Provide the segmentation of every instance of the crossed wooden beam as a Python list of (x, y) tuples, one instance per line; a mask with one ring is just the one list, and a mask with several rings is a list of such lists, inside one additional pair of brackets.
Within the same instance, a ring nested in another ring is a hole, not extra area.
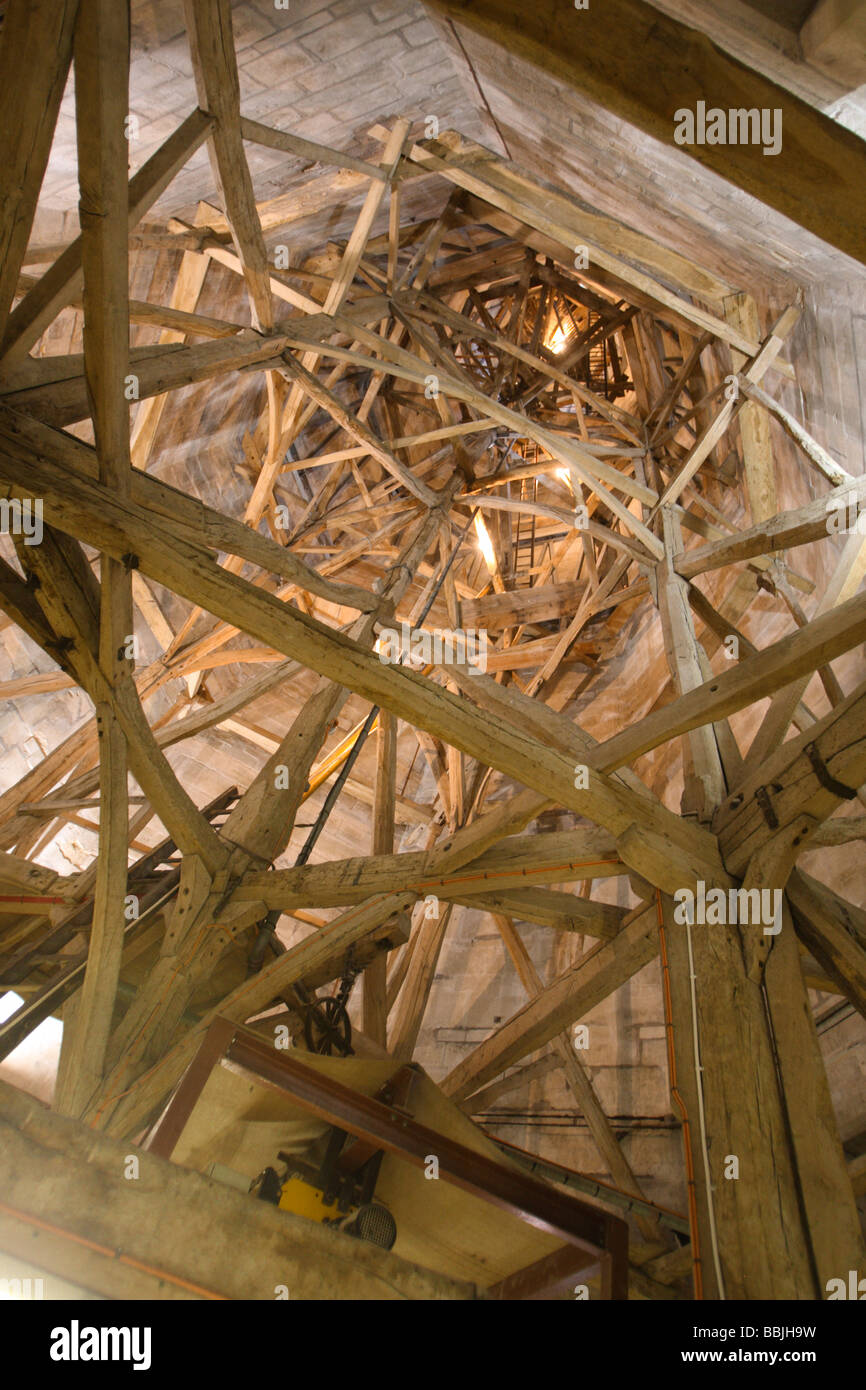
[[(866, 783), (865, 684), (845, 694), (830, 664), (866, 639), (866, 542), (855, 524), (839, 549), (828, 516), (857, 514), (866, 491), (760, 383), (794, 376), (782, 353), (799, 315), (794, 303), (762, 338), (752, 298), (634, 231), (599, 218), (454, 135), (414, 142), (408, 121), (372, 130), (380, 152), (362, 160), (242, 118), (228, 0), (186, 4), (199, 108), (127, 179), (128, 16), (110, 0), (11, 2), (2, 33), (0, 105), (11, 160), (0, 222), (0, 477), (9, 509), (38, 497), (45, 513), (41, 544), (20, 533), (0, 572), (0, 607), (57, 665), (41, 689), (79, 686), (95, 714), (0, 798), (0, 880), (9, 898), (60, 897), (47, 911), (4, 911), (0, 950), (37, 940), (91, 899), (87, 967), (66, 1005), (56, 1106), (116, 1135), (137, 1135), (162, 1107), (215, 1017), (242, 1024), (298, 986), (317, 988), (341, 976), (350, 951), (368, 946), (363, 1019), (369, 1045), (411, 1060), (452, 914), (468, 906), (491, 913), (530, 998), (443, 1081), (463, 1105), (537, 1050), (551, 1043), (608, 1169), (623, 1190), (641, 1192), (567, 1030), (662, 952), (674, 1083), (689, 1113), (693, 1278), (706, 1294), (800, 1296), (840, 1260), (860, 1258), (856, 1214), (805, 987), (833, 989), (866, 1014), (864, 914), (795, 866), (804, 849), (863, 837), (863, 817), (827, 822)], [(246, 443), (254, 480), (242, 520), (176, 490), (147, 470), (172, 391), (264, 373), (268, 409)], [(329, 777), (352, 749), (321, 760), (331, 729), (353, 695), (381, 710), (373, 785), (350, 784), (373, 805), (371, 853), (351, 860), (279, 867), (318, 771)], [(257, 206), (243, 141), (349, 170), (364, 198), (348, 240), (311, 268), (275, 269), (264, 238), (292, 221), (286, 199)], [(658, 613), (667, 669), (642, 718), (599, 742), (562, 710), (575, 691), (574, 662), (597, 664), (632, 613)], [(487, 613), (500, 632), (488, 675), (455, 664), (424, 671), (381, 661), (373, 644), (397, 614), (412, 620), (436, 588), (444, 614)], [(82, 231), (34, 282), (21, 268), (40, 261), (28, 243), (66, 74), (75, 61)], [(165, 754), (177, 742), (221, 726), (258, 744), (267, 759), (218, 829), (198, 807)], [(694, 926), (687, 941), (674, 915), (676, 892), (700, 880), (709, 887), (784, 890), (782, 933)], [(182, 855), (176, 895), (144, 933), (125, 931), (129, 846), (156, 817)], [(201, 204), (195, 222), (138, 229), (180, 167), (207, 140), (220, 209)], [(49, 879), (32, 861), (70, 817), (83, 816), (98, 790), (99, 854), (91, 873)], [(129, 299), (130, 243), (184, 250), (170, 306)], [(600, 939), (550, 984), (535, 972), (513, 920)], [(772, 416), (824, 492), (800, 508), (777, 510)], [(198, 297), (212, 261), (243, 278), (251, 326), (197, 312)], [(246, 978), (245, 961), (268, 912), (313, 921), (317, 930)], [(277, 738), (249, 723), (249, 706), (308, 671), (316, 684)], [(437, 788), (432, 807), (396, 790), (399, 727), (411, 728)], [(669, 745), (684, 771), (681, 815), (652, 793), (633, 767), (646, 754)], [(758, 651), (739, 628), (759, 585), (797, 627)], [(711, 499), (739, 438), (752, 525), (738, 527)], [(191, 713), (209, 673), (224, 661), (267, 662), (265, 673)], [(798, 547), (820, 541), (837, 559), (810, 617), (799, 599), (813, 587), (795, 568)], [(28, 355), (58, 313), (81, 312), (82, 354)], [(440, 188), (445, 209), (419, 227), (401, 223), (401, 204), (420, 180)], [(722, 1184), (708, 1169), (706, 1133), (749, 1167), (749, 1184)], [(444, 910), (421, 918), (389, 972), (400, 916), (432, 895)], [(627, 876), (639, 902), (633, 910), (592, 898), (593, 883)], [(135, 606), (159, 645), (158, 659), (138, 668), (130, 644)], [(394, 853), (394, 826), (405, 813), (430, 831), (423, 851)], [(728, 721), (769, 697), (770, 704), (747, 752)], [(470, 515), (491, 549), (446, 563)], [(182, 628), (168, 625), (150, 585), (162, 585), (189, 605)], [(145, 706), (181, 678), (187, 690), (160, 722)], [(13, 61), (25, 29), (48, 57), (35, 71)], [(573, 829), (525, 833), (552, 806), (571, 814)], [(118, 990), (132, 950), (146, 964), (130, 1002)], [(670, 1254), (651, 1215), (640, 1218), (653, 1262)], [(819, 718), (803, 702), (817, 671), (830, 709)], [(130, 323), (161, 327), (160, 343), (130, 348)], [(780, 1189), (796, 1220), (784, 1231), (768, 1215)], [(715, 675), (709, 658), (732, 638), (739, 657)], [(595, 390), (593, 351), (610, 382)], [(92, 446), (68, 427), (92, 423)], [(130, 432), (128, 383), (140, 403)], [(129, 802), (129, 773), (144, 797)]]

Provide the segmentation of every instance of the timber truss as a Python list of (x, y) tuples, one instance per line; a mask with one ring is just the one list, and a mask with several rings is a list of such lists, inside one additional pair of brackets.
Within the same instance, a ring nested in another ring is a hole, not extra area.
[[(750, 296), (451, 133), (417, 140), (404, 119), (372, 130), (365, 160), (263, 126), (241, 115), (229, 0), (190, 0), (186, 12), (200, 105), (129, 180), (124, 124), (128, 106), (126, 7), (109, 0), (37, 0), (7, 6), (0, 57), (4, 142), (0, 300), (0, 478), (7, 504), (42, 501), (42, 543), (14, 534), (0, 573), (1, 608), (56, 664), (26, 689), (81, 687), (94, 713), (0, 798), (0, 982), (26, 998), (3, 1032), (5, 1052), (63, 1002), (64, 1034), (56, 1106), (115, 1136), (139, 1137), (161, 1111), (216, 1017), (244, 1023), (278, 1007), (298, 1021), (317, 990), (362, 971), (364, 1045), (411, 1060), (451, 915), (468, 906), (491, 913), (529, 998), (441, 1083), (469, 1113), (480, 1113), (503, 1074), (550, 1043), (616, 1189), (631, 1196), (641, 1236), (632, 1259), (639, 1294), (810, 1298), (863, 1259), (858, 1221), (806, 988), (835, 992), (866, 1014), (866, 916), (795, 865), (802, 850), (862, 838), (864, 816), (830, 819), (866, 782), (866, 684), (846, 695), (830, 664), (866, 639), (866, 536), (828, 534), (828, 502), (866, 503), (866, 480), (850, 476), (773, 397), (774, 384), (793, 377), (784, 347), (799, 314), (795, 303), (762, 335)], [(637, 1183), (568, 1032), (575, 1022), (660, 955), (674, 1108), (683, 1121), (691, 1243), (681, 1249)], [(252, 372), (267, 384), (267, 415), (249, 437), (250, 494), (242, 516), (220, 510), (219, 481), (200, 499), (173, 488), (147, 468), (171, 392)], [(293, 194), (257, 207), (244, 142), (350, 172), (363, 201), (348, 239), (278, 264)], [(165, 753), (205, 730), (248, 728), (257, 699), (290, 688), (304, 670), (317, 680), (278, 738), (258, 736), (262, 766), (247, 788), (199, 808)], [(22, 273), (65, 77), (74, 58), (82, 232), (37, 277)], [(624, 643), (659, 620), (669, 669), (638, 720), (599, 743), (575, 722), (574, 700), (601, 688), (614, 703)], [(333, 777), (332, 791), (372, 803), (371, 853), (347, 861), (309, 862), (316, 836), (289, 852), (305, 798)], [(781, 930), (678, 924), (673, 894), (696, 886), (785, 890)], [(488, 634), (487, 670), (383, 661), (375, 645), (386, 628), (420, 624)], [(176, 173), (207, 142), (221, 210), (203, 203), (194, 222), (146, 220)], [(814, 502), (779, 512), (768, 414), (789, 437), (814, 474)], [(596, 938), (566, 973), (542, 982), (515, 922)], [(129, 298), (129, 247), (184, 253), (169, 305)], [(98, 809), (99, 856), (90, 869), (65, 877), (36, 862), (65, 823), (88, 824)], [(251, 327), (195, 312), (212, 260), (246, 286)], [(664, 805), (633, 770), (642, 755), (666, 747), (683, 780), (681, 815)], [(793, 620), (793, 632), (758, 651), (738, 626), (758, 590)], [(397, 742), (416, 739), (431, 801), (423, 807), (396, 789)], [(59, 313), (79, 307), (84, 355), (32, 353)], [(215, 701), (200, 699), (209, 671), (227, 661), (269, 663)], [(796, 569), (797, 546), (824, 544), (833, 574), (822, 595)], [(353, 751), (378, 718), (374, 786), (351, 777)], [(336, 747), (328, 735), (352, 694), (374, 712)], [(407, 222), (400, 210), (418, 180), (439, 199), (436, 216)], [(628, 911), (596, 896), (604, 878), (627, 875), (639, 905)], [(740, 747), (729, 717), (769, 699), (750, 747)], [(174, 631), (154, 601), (150, 580), (182, 599), (187, 617)], [(288, 950), (273, 930), (283, 913), (318, 927)], [(427, 826), (427, 848), (395, 854), (395, 824)], [(138, 666), (130, 635), (148, 625), (163, 654)], [(831, 712), (816, 718), (803, 698), (817, 672)], [(158, 345), (130, 346), (130, 324), (163, 329)], [(176, 702), (159, 721), (147, 709), (168, 688)], [(38, 67), (20, 60), (25, 25), (30, 51), (52, 56)], [(740, 1181), (723, 1181), (729, 1154), (739, 1158)], [(157, 849), (141, 838), (150, 820), (161, 824)], [(555, 807), (569, 828), (544, 829)]]

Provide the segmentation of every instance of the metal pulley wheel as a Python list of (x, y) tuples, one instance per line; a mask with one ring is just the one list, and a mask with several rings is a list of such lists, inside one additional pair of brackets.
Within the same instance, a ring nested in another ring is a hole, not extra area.
[(351, 1023), (345, 1006), (338, 997), (329, 997), (312, 1005), (306, 1010), (304, 1018), (304, 1034), (307, 1047), (311, 1052), (322, 1055), (332, 1055), (336, 1053), (346, 1057), (351, 1051)]

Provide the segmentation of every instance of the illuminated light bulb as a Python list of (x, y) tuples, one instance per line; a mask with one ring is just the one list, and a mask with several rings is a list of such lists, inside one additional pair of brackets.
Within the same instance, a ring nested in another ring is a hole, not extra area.
[(480, 548), (489, 571), (492, 575), (496, 570), (496, 563), (494, 547), (483, 517), (479, 514), (475, 518), (474, 524)]
[(550, 351), (558, 355), (564, 348), (568, 339), (568, 334), (559, 324), (550, 337), (546, 345)]

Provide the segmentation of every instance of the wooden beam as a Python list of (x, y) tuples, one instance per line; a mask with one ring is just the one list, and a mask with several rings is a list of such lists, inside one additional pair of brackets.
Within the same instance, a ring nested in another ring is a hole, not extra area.
[(496, 169), (495, 161), (488, 154), (483, 161), (462, 157), (433, 142), (411, 146), (408, 157), (428, 171), (437, 173), (551, 239), (560, 246), (572, 248), (577, 244), (586, 245), (590, 262), (616, 277), (621, 284), (639, 291), (663, 317), (669, 311), (693, 330), (710, 331), (717, 337), (751, 356), (754, 344), (722, 319), (696, 306), (668, 289), (656, 279), (581, 234), (579, 210), (570, 205), (567, 210), (567, 221), (563, 219), (565, 198), (561, 195), (542, 193), (527, 181), (523, 187), (499, 188), (487, 175), (488, 168)]
[[(661, 513), (665, 546), (665, 560), (656, 567), (657, 596), (666, 655), (676, 693), (680, 697), (703, 687), (701, 652), (695, 633), (688, 601), (687, 583), (674, 571), (675, 560), (682, 551), (682, 534), (676, 517), (670, 508), (664, 507)], [(684, 786), (682, 808), (684, 813), (696, 815), (699, 820), (710, 821), (717, 806), (725, 794), (726, 786), (719, 750), (713, 729), (706, 722), (690, 732), (684, 751)]]
[[(774, 461), (768, 421), (752, 402), (748, 402), (739, 413), (738, 420), (742, 444), (746, 488), (753, 523), (761, 522), (776, 515), (778, 510)], [(725, 314), (727, 321), (752, 340), (760, 338), (760, 327), (757, 306), (751, 295), (740, 293), (725, 301)], [(732, 362), (735, 372), (739, 372), (746, 359), (739, 353), (732, 351)]]
[(413, 1056), (432, 989), (438, 962), (453, 909), (453, 904), (449, 903), (443, 907), (437, 903), (435, 913), (425, 911), (418, 929), (418, 938), (414, 945), (406, 977), (389, 1020), (389, 1051), (398, 1061), (411, 1061)]
[(862, 1015), (866, 1018), (866, 912), (842, 898), (831, 889), (800, 870), (794, 870), (789, 879), (788, 894), (798, 935), (829, 979)]
[(701, 574), (732, 564), (744, 562), (758, 556), (768, 555), (829, 537), (834, 509), (840, 509), (846, 518), (850, 492), (854, 509), (866, 499), (866, 481), (862, 476), (799, 508), (781, 512), (744, 530), (683, 552), (676, 560), (676, 571), (685, 578), (691, 579)]
[[(348, 293), (386, 189), (398, 165), (408, 128), (408, 122), (399, 119), (391, 132), (387, 132), (381, 161), (388, 183), (375, 180), (370, 186), (323, 306), (326, 315), (334, 316)], [(302, 423), (301, 406), (303, 394), (300, 382), (294, 382), (283, 412), (282, 436), (261, 470), (245, 513), (245, 520), (254, 526), (266, 507), (285, 452), (298, 433)], [(299, 369), (313, 374), (318, 364), (319, 354), (314, 351), (305, 353), (298, 365)]]
[(441, 498), (430, 487), (415, 477), (411, 470), (378, 440), (373, 432), (348, 409), (339, 400), (304, 364), (289, 353), (284, 353), (282, 359), (286, 374), (303, 388), (304, 393), (322, 407), (349, 436), (363, 444), (368, 454), (377, 459), (390, 474), (404, 485), (410, 493), (432, 508), (440, 504)]
[[(290, 608), (239, 577), (228, 574), (198, 548), (169, 539), (149, 514), (129, 500), (122, 503), (94, 481), (72, 477), (29, 455), (23, 468), (13, 456), (14, 448), (5, 443), (0, 473), (27, 488), (40, 486), (49, 522), (120, 558), (131, 553), (138, 557), (141, 569), (191, 601), (242, 627), (258, 640), (299, 659), (312, 668), (471, 755), (482, 745), (489, 763), (546, 796), (619, 832), (632, 823), (648, 820), (652, 810), (645, 799), (595, 773), (588, 788), (575, 788), (573, 766), (567, 759), (490, 716), (483, 717), (466, 702), (406, 667), (385, 664), (347, 637)], [(671, 833), (678, 843), (704, 846), (698, 858), (712, 859), (716, 854), (713, 838), (671, 816)]]
[(125, 737), (110, 705), (97, 706), (100, 746), (100, 801), (99, 842), (92, 923), (83, 986), (71, 1017), (64, 1012), (63, 1058), (53, 1104), (62, 1114), (79, 1115), (96, 1089), (102, 1076), (117, 990), (123, 947), (127, 877), (127, 754)]
[(412, 905), (412, 894), (379, 895), (345, 912), (283, 954), (240, 985), (205, 1014), (197, 1026), (189, 1030), (133, 1085), (131, 1081), (142, 1068), (135, 1055), (122, 1057), (103, 1089), (103, 1096), (93, 1103), (84, 1117), (93, 1127), (121, 1135), (136, 1132), (153, 1116), (193, 1058), (211, 1022), (219, 1015), (237, 1023), (254, 1016), (298, 983), (315, 980), (320, 984), (323, 971), (333, 979), (341, 970), (351, 947), (369, 937), (391, 918)]
[[(397, 722), (389, 713), (383, 711), (379, 716), (376, 746), (377, 754), (371, 852), (376, 855), (393, 853), (396, 809)], [(363, 974), (363, 1032), (383, 1047), (387, 1047), (387, 957), (382, 952)]]
[(764, 984), (790, 1139), (819, 1290), (826, 1294), (829, 1280), (838, 1277), (839, 1269), (863, 1268), (866, 1256), (860, 1221), (840, 1139), (823, 1057), (802, 972), (800, 954), (789, 911), (785, 908), (781, 933), (775, 938), (765, 967)]
[(794, 417), (760, 387), (743, 376), (738, 376), (739, 387), (750, 400), (759, 404), (779, 421), (785, 431), (795, 442), (806, 456), (834, 486), (854, 483), (854, 477), (828, 454)]
[(866, 709), (866, 685), (862, 684), (835, 709), (801, 735), (787, 741), (749, 775), (721, 806), (713, 825), (728, 868), (734, 874), (742, 873), (756, 851), (775, 836), (784, 836), (791, 825), (800, 818), (809, 818), (810, 830), (801, 837), (801, 844), (807, 844), (812, 830), (835, 811), (841, 800), (853, 799), (866, 777), (866, 744), (864, 716)]
[(0, 340), (4, 333), (31, 230), (71, 60), (73, 31), (79, 0), (11, 0), (5, 7), (0, 45), (0, 147), (5, 151), (0, 199)]
[[(592, 901), (575, 894), (542, 887), (526, 888), (497, 888), (493, 891), (454, 897), (455, 885), (444, 890), (449, 897), (465, 906), (507, 916), (564, 931), (594, 936), (607, 940), (612, 939), (619, 931), (628, 910), (608, 903)], [(588, 873), (590, 869), (584, 868), (582, 873)]]
[[(136, 468), (131, 475), (131, 500), (146, 513), (160, 517), (163, 525), (174, 532), (178, 543), (206, 544), (212, 551), (223, 551), (248, 561), (330, 602), (366, 611), (372, 610), (378, 602), (378, 596), (356, 586), (328, 580), (278, 543)], [(48, 428), (18, 412), (8, 412), (0, 402), (0, 426), (7, 440), (13, 436), (20, 444), (52, 458), (62, 467), (93, 479), (98, 476), (98, 463), (93, 449), (68, 434)]]
[[(122, 497), (130, 491), (129, 419), (124, 388), (128, 365), (128, 202), (126, 122), (129, 105), (129, 13), (111, 0), (81, 0), (75, 34), (75, 80), (84, 312), (84, 364), (101, 481)], [(99, 844), (90, 945), (82, 990), (66, 1021), (55, 1104), (63, 1113), (79, 1115), (102, 1076), (115, 1002), (123, 947), (127, 874), (127, 741), (113, 698), (118, 688), (132, 684), (126, 649), (133, 629), (130, 575), (116, 560), (103, 555), (99, 603), (98, 666), (112, 698), (96, 702), (99, 749), (100, 801)], [(45, 585), (39, 594), (47, 609), (51, 582), (66, 570), (63, 551), (70, 555), (73, 575), (76, 558), (65, 539), (46, 555)], [(87, 639), (87, 614), (83, 615), (82, 634)]]
[[(527, 883), (564, 882), (619, 875), (624, 872), (612, 840), (602, 832), (590, 830), (507, 836), (508, 824), (491, 812), (475, 822), (480, 838), (455, 834), (434, 850), (346, 859), (265, 872), (252, 872), (237, 891), (238, 899), (249, 896), (262, 897), (269, 907), (289, 907), (306, 902), (313, 906), (344, 905), (357, 902), (374, 893), (411, 890), (418, 894), (468, 899), (476, 896), (525, 888)], [(575, 913), (581, 912), (575, 899)]]
[(252, 305), (255, 327), (267, 333), (274, 326), (267, 256), (241, 133), (239, 81), (234, 42), (230, 0), (185, 0), (186, 29), (189, 39), (199, 105), (216, 119), (209, 137), (213, 172), (223, 202), (236, 250), (242, 264)]
[[(586, 1122), (596, 1147), (616, 1186), (639, 1197), (643, 1195), (634, 1173), (623, 1152), (613, 1128), (596, 1096), (588, 1070), (574, 1047), (572, 1037), (567, 1030), (553, 1038), (553, 1048), (561, 1061), (566, 1082)], [(514, 967), (530, 999), (536, 999), (544, 990), (543, 982), (520, 935), (508, 917), (494, 913), (494, 918)], [(650, 1239), (658, 1224), (639, 1216), (638, 1222), (645, 1237)]]
[[(56, 316), (80, 291), (82, 283), (81, 250), (82, 242), (80, 236), (57, 259), (34, 287), (10, 314), (2, 345), (2, 366), (21, 360)], [(195, 110), (131, 178), (129, 185), (129, 227), (133, 228), (143, 214), (159, 197), (186, 162), (207, 137), (213, 121), (203, 111)]]
[(859, 595), (800, 629), (683, 695), (671, 704), (653, 712), (626, 730), (605, 741), (592, 754), (592, 764), (608, 773), (678, 735), (722, 719), (806, 675), (866, 640), (866, 595)]
[(820, 0), (810, 11), (799, 32), (800, 43), (805, 60), (848, 90), (860, 86), (866, 79), (866, 14), (858, 0)]
[(302, 159), (343, 169), (353, 170), (369, 179), (386, 183), (388, 178), (386, 170), (379, 166), (328, 146), (265, 125), (249, 118), (241, 117), (241, 130), (244, 140), (282, 151)]
[(120, 669), (127, 663), (123, 634), (118, 631), (127, 615), (105, 601), (80, 548), (63, 535), (57, 536), (47, 529), (40, 547), (21, 548), (23, 561), (39, 580), (38, 601), (55, 634), (55, 642), (67, 651), (65, 661), (96, 706), (109, 706), (120, 723), (129, 746), (131, 766), (136, 779), (178, 846), (185, 852), (198, 852), (214, 867), (226, 856), (213, 828), (183, 788), (158, 745), (129, 675)]
[[(722, 438), (729, 425), (745, 404), (738, 395), (726, 401), (712, 421), (707, 425), (665, 489), (659, 504), (660, 506), (674, 503)], [(782, 345), (799, 317), (800, 311), (795, 305), (785, 310), (757, 352), (753, 354), (744, 374), (748, 381), (758, 383), (777, 357)]]
[[(274, 358), (286, 345), (285, 336), (262, 336), (248, 328), (230, 338), (186, 346), (179, 344), (156, 345), (132, 351), (130, 359), (137, 381), (136, 390), (142, 400), (223, 374), (260, 366), (265, 369), (271, 366)], [(11, 392), (3, 398), (9, 406), (26, 410), (47, 423), (60, 426), (86, 419), (91, 412), (85, 377), (73, 376), (64, 381)]]
[(643, 904), (630, 915), (622, 929), (614, 939), (598, 946), (522, 1008), (456, 1067), (441, 1084), (447, 1095), (458, 1101), (471, 1094), (577, 1021), (646, 965), (657, 954), (656, 907)]
[[(866, 570), (866, 535), (855, 529), (847, 538), (835, 569), (819, 602), (811, 621), (803, 632), (814, 631), (816, 623), (831, 623), (834, 617), (841, 621), (843, 613), (850, 613), (851, 595), (858, 595)], [(749, 748), (747, 761), (750, 768), (765, 759), (784, 739), (793, 713), (806, 691), (810, 678), (803, 672), (798, 679), (775, 695)]]
[[(703, 33), (672, 18), (642, 0), (615, 0), (596, 10), (559, 7), (555, 0), (542, 0), (528, 17), (517, 0), (482, 0), (469, 6), (453, 0), (427, 0), (430, 8), (449, 19), (472, 51), (471, 34), (478, 34), (491, 44), (506, 47), (524, 62), (543, 70), (669, 147), (674, 147), (856, 260), (866, 260), (863, 228), (866, 224), (866, 153), (859, 138), (816, 109), (714, 45)], [(697, 101), (722, 93), (728, 107), (785, 113), (780, 150), (766, 158), (763, 145), (740, 142), (725, 144), (694, 143), (681, 147), (676, 141), (677, 110), (697, 111)], [(827, 169), (839, 187), (839, 206), (830, 207), (823, 193)], [(621, 42), (629, 34), (628, 48)]]

